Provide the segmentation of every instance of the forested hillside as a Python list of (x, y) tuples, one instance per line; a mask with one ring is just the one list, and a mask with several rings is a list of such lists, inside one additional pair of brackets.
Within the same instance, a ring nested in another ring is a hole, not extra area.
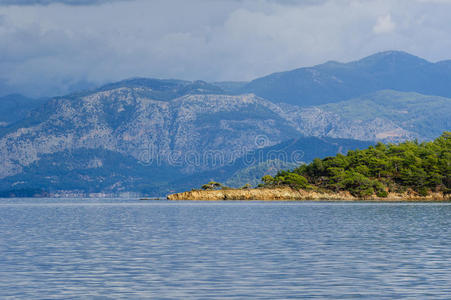
[(422, 196), (435, 192), (451, 193), (451, 132), (444, 132), (440, 137), (431, 142), (419, 143), (415, 141), (409, 141), (398, 144), (387, 144), (379, 143), (364, 150), (349, 151), (346, 155), (339, 154), (335, 156), (322, 159), (317, 158), (310, 164), (302, 165), (291, 171), (281, 171), (274, 178), (268, 175), (263, 177), (264, 186), (277, 186), (286, 185), (296, 188), (338, 191), (349, 191), (353, 196), (363, 197), (375, 194), (380, 197), (386, 197), (389, 192), (401, 193), (411, 190)]

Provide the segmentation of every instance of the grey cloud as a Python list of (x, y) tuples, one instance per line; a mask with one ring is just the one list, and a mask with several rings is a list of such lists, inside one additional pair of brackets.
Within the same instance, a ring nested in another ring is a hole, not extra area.
[(60, 4), (77, 6), (90, 5), (97, 5), (110, 2), (121, 1), (131, 1), (129, 0), (0, 0), (0, 5), (15, 5), (19, 6), (42, 5), (47, 5), (59, 3)]
[(19, 92), (34, 96), (66, 93), (72, 89), (137, 76), (168, 78), (215, 80), (248, 80), (270, 73), (320, 63), (328, 60), (349, 61), (383, 50), (403, 50), (433, 61), (449, 58), (451, 28), (448, 13), (447, 1), (432, 2), (425, 0), (337, 0), (311, 1), (289, 0), (278, 1), (272, 0), (137, 0), (133, 1), (115, 1), (108, 5), (75, 6), (67, 5), (0, 6), (0, 69), (0, 95), (9, 92)]

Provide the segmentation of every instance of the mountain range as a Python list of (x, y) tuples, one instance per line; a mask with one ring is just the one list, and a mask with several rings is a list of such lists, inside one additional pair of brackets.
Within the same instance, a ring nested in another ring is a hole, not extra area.
[(259, 96), (275, 102), (283, 102), (295, 105), (304, 106), (318, 105), (345, 100), (381, 90), (388, 89), (407, 92), (415, 92), (428, 95), (434, 95), (446, 97), (451, 97), (450, 83), (451, 79), (451, 60), (442, 61), (433, 63), (402, 51), (387, 51), (369, 56), (360, 60), (347, 63), (341, 63), (333, 61), (312, 67), (301, 68), (286, 72), (276, 73), (251, 81), (238, 90), (248, 93), (252, 92)]
[(18, 95), (0, 97), (0, 196), (67, 195), (86, 195), (92, 193), (118, 195), (130, 192), (142, 195), (161, 196), (167, 193), (189, 189), (211, 180), (221, 181), (236, 186), (256, 182), (264, 173), (273, 173), (282, 168), (292, 168), (301, 163), (357, 148), (364, 148), (379, 141), (397, 142), (409, 139), (430, 140), (451, 128), (451, 65), (449, 61), (433, 63), (403, 52), (389, 51), (348, 63), (329, 62), (322, 65), (269, 75), (249, 82), (213, 82), (135, 78), (105, 85), (98, 88), (49, 99), (31, 99)]

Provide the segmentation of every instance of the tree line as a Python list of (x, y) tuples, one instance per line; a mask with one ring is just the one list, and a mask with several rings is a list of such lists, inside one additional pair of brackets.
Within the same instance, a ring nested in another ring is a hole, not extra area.
[(274, 177), (267, 175), (263, 177), (261, 187), (289, 186), (296, 189), (313, 189), (335, 191), (348, 191), (353, 195), (359, 197), (371, 196), (375, 194), (380, 197), (386, 197), (389, 192), (403, 193), (410, 189), (423, 196), (433, 192), (451, 193), (451, 132), (444, 132), (440, 137), (430, 142), (407, 141), (399, 144), (389, 144), (379, 143), (366, 149), (349, 151), (347, 155), (339, 154), (333, 157), (327, 157), (323, 159), (315, 158), (312, 163), (302, 165), (290, 171), (279, 171)]

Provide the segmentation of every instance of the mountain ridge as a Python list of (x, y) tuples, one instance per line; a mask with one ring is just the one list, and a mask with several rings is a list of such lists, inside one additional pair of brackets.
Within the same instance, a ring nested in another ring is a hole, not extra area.
[[(212, 179), (225, 181), (229, 178), (238, 177), (237, 185), (248, 176), (255, 177), (266, 167), (236, 173), (251, 166), (244, 160), (251, 152), (257, 165), (275, 158), (268, 154), (273, 152), (285, 154), (286, 167), (292, 162), (310, 161), (317, 156), (330, 155), (373, 143), (377, 135), (395, 130), (395, 135), (388, 140), (403, 140), (409, 137), (422, 137), (417, 133), (405, 129), (380, 113), (377, 96), (391, 98), (394, 92), (400, 98), (392, 103), (403, 102), (421, 107), (428, 103), (440, 106), (443, 114), (451, 109), (451, 99), (414, 94), (419, 99), (411, 99), (413, 94), (391, 91), (384, 91), (372, 94), (374, 104), (365, 119), (359, 119), (345, 115), (340, 107), (354, 107), (355, 99), (342, 102), (338, 107), (302, 107), (276, 104), (252, 94), (238, 95), (186, 95), (169, 101), (148, 99), (145, 88), (133, 88), (121, 87), (80, 97), (62, 97), (51, 99), (31, 113), (29, 117), (6, 128), (0, 135), (0, 154), (3, 159), (0, 163), (0, 189), (4, 191), (36, 191), (44, 187), (60, 187), (62, 191), (70, 191), (71, 184), (79, 191), (83, 191), (83, 183), (92, 188), (83, 192), (154, 192), (161, 195), (168, 191), (188, 188)], [(304, 150), (301, 160), (290, 160), (292, 154)], [(413, 119), (414, 115), (407, 115), (407, 119)], [(367, 141), (355, 141), (356, 137)]]
[[(26, 105), (35, 101), (24, 97), (15, 115), (5, 108), (3, 115), (12, 119), (0, 128), (0, 191), (39, 191), (43, 187), (56, 187), (69, 192), (71, 187), (84, 192), (107, 192), (152, 191), (162, 194), (175, 189), (186, 189), (212, 179), (233, 182), (237, 185), (247, 180), (255, 180), (261, 172), (290, 167), (301, 161), (289, 159), (297, 150), (304, 151), (303, 161), (307, 162), (318, 156), (326, 156), (379, 141), (398, 142), (409, 139), (430, 140), (451, 127), (451, 98), (393, 89), (370, 89), (384, 87), (384, 75), (404, 71), (397, 84), (402, 87), (404, 77), (417, 74), (408, 70), (430, 68), (435, 72), (437, 64), (444, 75), (451, 71), (451, 61), (432, 63), (406, 53), (386, 52), (349, 63), (328, 62), (315, 67), (295, 69), (294, 73), (301, 71), (301, 77), (287, 80), (288, 89), (279, 96), (288, 95), (293, 85), (303, 92), (305, 87), (327, 102), (319, 105), (307, 105), (265, 98), (245, 89), (246, 82), (222, 82), (188, 81), (171, 79), (134, 78), (108, 84), (98, 88), (44, 100), (36, 106)], [(374, 78), (351, 72), (355, 64), (373, 74)], [(255, 160), (255, 165), (248, 165), (244, 159), (256, 153), (266, 158)], [(351, 89), (358, 96), (342, 99), (338, 98), (345, 89)], [(272, 151), (288, 154), (283, 160), (266, 155)], [(444, 76), (440, 84), (448, 90), (448, 77)], [(322, 78), (326, 78), (327, 88), (317, 93), (317, 88), (324, 84)], [(425, 73), (414, 80), (419, 80), (431, 74)], [(358, 80), (368, 80), (362, 88)], [(283, 78), (288, 74), (283, 72), (276, 76)], [(334, 98), (326, 97), (328, 93), (339, 96)], [(375, 69), (382, 60), (383, 66)], [(280, 163), (270, 164), (274, 159)], [(301, 80), (299, 87), (296, 80)]]
[(273, 73), (253, 80), (241, 88), (240, 92), (250, 92), (274, 102), (282, 102), (290, 104), (304, 106), (319, 105), (327, 103), (336, 102), (356, 97), (360, 95), (385, 89), (451, 97), (451, 69), (446, 61), (432, 63), (419, 57), (400, 51), (385, 51), (368, 56), (359, 60), (346, 63), (330, 62), (310, 67), (303, 67), (284, 72)]

